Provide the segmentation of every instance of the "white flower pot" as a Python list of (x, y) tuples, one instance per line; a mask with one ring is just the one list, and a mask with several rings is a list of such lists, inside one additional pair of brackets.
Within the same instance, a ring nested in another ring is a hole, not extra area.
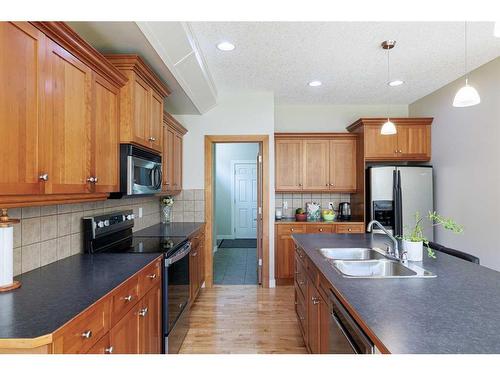
[(418, 242), (413, 242), (405, 240), (403, 240), (403, 248), (407, 253), (407, 259), (410, 261), (422, 261), (423, 259), (423, 243), (422, 241)]

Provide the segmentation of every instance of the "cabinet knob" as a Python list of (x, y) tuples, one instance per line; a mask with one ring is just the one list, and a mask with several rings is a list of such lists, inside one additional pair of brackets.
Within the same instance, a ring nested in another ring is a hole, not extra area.
[(155, 279), (157, 276), (155, 273), (147, 276), (149, 279)]
[(293, 228), (290, 229), (292, 233), (294, 230), (294, 228)]
[(132, 295), (128, 295), (128, 296), (121, 298), (127, 302), (130, 302), (132, 299)]
[(48, 177), (49, 177), (47, 173), (45, 173), (39, 176), (39, 180), (44, 181), (48, 181)]
[(148, 311), (148, 308), (147, 307), (142, 309), (139, 312), (139, 316), (143, 317), (147, 315)]
[(91, 176), (87, 178), (87, 182), (91, 183), (95, 183), (97, 182), (97, 178), (92, 176)]
[(348, 228), (348, 231), (351, 232), (353, 230), (350, 228)]
[(314, 305), (319, 304), (320, 302), (319, 298), (315, 297), (313, 297), (311, 298)]
[(323, 228), (319, 228), (319, 232), (323, 232)]
[(150, 136), (149, 141), (153, 142), (157, 140), (155, 139), (157, 138), (151, 137)]
[(108, 347), (110, 348), (105, 348), (104, 351), (106, 354), (112, 354), (114, 349), (113, 346)]
[(301, 187), (303, 186), (302, 183), (299, 183), (298, 186)]
[(81, 334), (81, 338), (82, 337), (85, 339), (90, 339), (92, 336), (92, 332), (93, 331), (89, 330), (84, 332)]

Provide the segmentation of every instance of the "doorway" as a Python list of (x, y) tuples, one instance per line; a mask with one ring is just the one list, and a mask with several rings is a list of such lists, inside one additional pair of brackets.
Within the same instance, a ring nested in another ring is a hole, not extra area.
[(205, 203), (206, 239), (205, 256), (206, 286), (210, 288), (213, 284), (238, 285), (244, 284), (268, 286), (268, 252), (269, 242), (268, 233), (269, 219), (268, 164), (268, 136), (205, 136)]
[(259, 143), (215, 143), (214, 148), (214, 206), (214, 232), (216, 240), (213, 256), (213, 283), (220, 285), (258, 285), (257, 240), (257, 160), (259, 153)]

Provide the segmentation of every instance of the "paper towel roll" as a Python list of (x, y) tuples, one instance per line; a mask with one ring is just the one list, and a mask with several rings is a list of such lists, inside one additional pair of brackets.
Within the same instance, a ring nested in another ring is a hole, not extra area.
[(13, 226), (7, 227), (0, 227), (0, 287), (12, 284), (13, 282)]

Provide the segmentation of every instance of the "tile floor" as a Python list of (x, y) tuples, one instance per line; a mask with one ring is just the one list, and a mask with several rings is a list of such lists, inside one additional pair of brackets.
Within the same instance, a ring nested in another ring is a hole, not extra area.
[(258, 283), (257, 276), (257, 253), (256, 248), (219, 248), (214, 255), (214, 284), (225, 285), (255, 285)]

